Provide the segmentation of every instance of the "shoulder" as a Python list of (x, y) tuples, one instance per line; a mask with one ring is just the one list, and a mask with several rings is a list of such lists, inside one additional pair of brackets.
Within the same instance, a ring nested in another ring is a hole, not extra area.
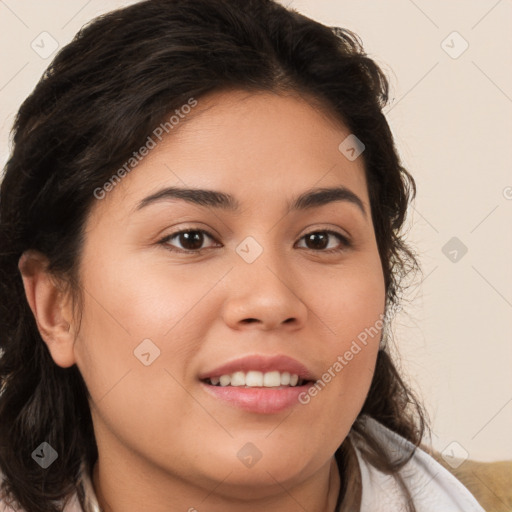
[[(365, 428), (373, 434), (392, 458), (414, 451), (412, 458), (401, 468), (400, 474), (412, 498), (414, 504), (418, 512), (463, 512), (485, 512), (475, 498), (461, 482), (431, 456), (420, 448), (415, 448), (412, 443), (388, 429), (374, 419), (366, 418)], [(392, 476), (384, 473), (368, 463), (362, 456), (356, 444), (356, 452), (360, 467), (362, 482), (362, 510), (370, 510), (377, 512), (390, 510), (405, 511), (407, 504), (405, 496), (396, 479)]]

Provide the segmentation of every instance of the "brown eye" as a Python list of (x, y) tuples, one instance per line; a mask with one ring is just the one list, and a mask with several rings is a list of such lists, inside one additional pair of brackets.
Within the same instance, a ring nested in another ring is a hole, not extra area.
[[(190, 229), (188, 230), (184, 230), (168, 235), (159, 242), (167, 246), (171, 246), (171, 250), (179, 252), (198, 252), (204, 249), (203, 245), (206, 238), (209, 238), (213, 240), (213, 237), (204, 230), (194, 230)], [(176, 239), (181, 246), (177, 248), (168, 242)]]
[[(163, 245), (169, 250), (174, 252), (191, 253), (198, 253), (205, 249), (214, 247), (214, 245), (207, 247), (202, 247), (207, 239), (215, 241), (213, 236), (204, 230), (198, 229), (188, 229), (175, 232), (163, 238), (159, 243)], [(308, 233), (301, 238), (306, 244), (305, 248), (316, 252), (331, 253), (341, 252), (352, 246), (350, 241), (344, 236), (334, 231), (326, 230)], [(332, 245), (332, 239), (338, 239), (338, 245)]]
[[(351, 246), (349, 240), (344, 236), (334, 231), (323, 230), (325, 231), (316, 231), (310, 233), (301, 238), (306, 241), (306, 248), (311, 250), (330, 253), (333, 252), (340, 252)], [(342, 248), (329, 247), (329, 241), (332, 236), (336, 237), (341, 243)]]

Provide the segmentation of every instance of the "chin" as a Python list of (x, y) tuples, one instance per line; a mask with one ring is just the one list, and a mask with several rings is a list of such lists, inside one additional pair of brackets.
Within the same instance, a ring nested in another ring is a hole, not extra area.
[[(249, 443), (241, 444), (242, 449), (234, 452), (234, 458), (231, 451), (223, 464), (217, 463), (221, 461), (213, 459), (215, 462), (211, 468), (215, 479), (229, 475), (226, 481), (233, 490), (239, 492), (241, 498), (246, 498), (249, 493), (260, 496), (262, 492), (270, 494), (282, 492), (281, 484), (290, 487), (310, 476), (322, 466), (322, 462), (307, 459), (302, 451), (298, 447), (291, 458), (289, 448), (282, 445), (275, 450), (268, 447), (256, 452), (256, 446)], [(218, 468), (223, 467), (222, 473)]]

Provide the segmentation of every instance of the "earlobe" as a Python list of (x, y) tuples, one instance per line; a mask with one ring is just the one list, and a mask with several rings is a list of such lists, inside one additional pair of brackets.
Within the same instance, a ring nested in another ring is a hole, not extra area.
[(22, 278), (26, 297), (36, 321), (37, 326), (42, 338), (46, 344), (55, 363), (62, 367), (69, 367), (76, 363), (73, 349), (74, 341), (73, 330), (71, 326), (72, 320), (69, 297), (53, 276), (46, 271), (48, 261), (46, 257), (38, 252), (30, 250), (23, 253), (19, 260), (18, 265)]

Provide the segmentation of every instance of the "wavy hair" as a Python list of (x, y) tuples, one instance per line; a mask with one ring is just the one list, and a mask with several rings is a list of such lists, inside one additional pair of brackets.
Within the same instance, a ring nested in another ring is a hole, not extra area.
[[(373, 223), (385, 280), (387, 308), (399, 304), (404, 278), (420, 266), (404, 240), (402, 231), (409, 203), (416, 194), (415, 180), (402, 166), (383, 109), (388, 102), (388, 81), (379, 66), (365, 54), (360, 38), (348, 30), (324, 25), (270, 0), (147, 0), (100, 16), (83, 27), (69, 44), (60, 50), (17, 113), (12, 130), (12, 150), (5, 167), (0, 193), (0, 467), (5, 477), (1, 488), (6, 499), (32, 512), (57, 512), (78, 488), (81, 460), (90, 473), (98, 455), (88, 401), (90, 394), (76, 365), (66, 369), (55, 365), (40, 334), (25, 295), (17, 261), (30, 248), (47, 256), (49, 273), (72, 290), (78, 316), (82, 297), (78, 275), (85, 222), (95, 199), (93, 191), (103, 186), (162, 121), (192, 97), (199, 99), (207, 93), (231, 89), (297, 93), (323, 106), (325, 114), (336, 118), (367, 146), (363, 155)], [(400, 375), (389, 352), (390, 333), (385, 328), (369, 393), (350, 433), (335, 454), (343, 478), (338, 503), (339, 510), (359, 510), (361, 491), (353, 444), (357, 437), (364, 443), (363, 457), (404, 484), (398, 471), (413, 454), (405, 453), (401, 460), (390, 460), (383, 446), (363, 427), (366, 414), (419, 446), (427, 426), (425, 410)], [(44, 439), (60, 454), (49, 471), (42, 471), (30, 455)]]

